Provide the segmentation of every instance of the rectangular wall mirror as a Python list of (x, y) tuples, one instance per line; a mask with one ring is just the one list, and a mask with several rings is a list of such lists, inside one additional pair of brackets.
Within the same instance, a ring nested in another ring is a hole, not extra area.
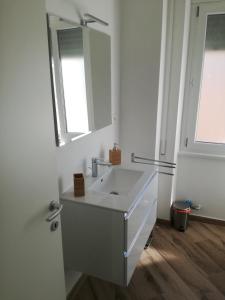
[(48, 27), (51, 71), (54, 112), (56, 136), (56, 142), (57, 146), (61, 146), (80, 137), (109, 125), (112, 123), (111, 108), (111, 49), (110, 36), (104, 33), (73, 23), (64, 20), (58, 17), (52, 15), (48, 15)]

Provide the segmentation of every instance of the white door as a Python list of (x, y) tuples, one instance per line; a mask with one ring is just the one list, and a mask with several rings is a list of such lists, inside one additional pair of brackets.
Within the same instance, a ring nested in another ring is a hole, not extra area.
[[(51, 91), (50, 84), (45, 7), (45, 0), (0, 0), (0, 7), (0, 300), (65, 300), (65, 294), (61, 233), (60, 225), (56, 231), (50, 231), (50, 222), (45, 222), (49, 214), (48, 206), (51, 201), (59, 199), (58, 190), (55, 150)], [(55, 220), (60, 221), (59, 216)]]

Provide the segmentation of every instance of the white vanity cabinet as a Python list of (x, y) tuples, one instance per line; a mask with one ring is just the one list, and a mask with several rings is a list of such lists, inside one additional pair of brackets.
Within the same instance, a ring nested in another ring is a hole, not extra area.
[[(63, 247), (65, 268), (92, 275), (100, 278), (123, 286), (127, 286), (130, 280), (136, 265), (143, 250), (146, 242), (152, 230), (156, 220), (157, 200), (158, 178), (157, 172), (154, 172), (148, 179), (138, 192), (129, 210), (123, 211), (115, 208), (103, 207), (96, 202), (96, 205), (90, 204), (84, 201), (77, 201), (72, 195), (72, 191), (63, 194), (61, 200), (64, 206), (62, 217), (62, 227)], [(122, 197), (117, 200), (124, 201)]]

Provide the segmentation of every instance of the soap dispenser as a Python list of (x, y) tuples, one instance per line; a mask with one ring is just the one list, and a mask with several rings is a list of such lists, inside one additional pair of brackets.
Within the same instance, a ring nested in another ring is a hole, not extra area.
[(121, 163), (121, 150), (119, 148), (117, 143), (114, 143), (114, 145), (113, 149), (110, 149), (109, 152), (109, 160), (111, 164), (112, 162), (112, 165), (120, 165)]

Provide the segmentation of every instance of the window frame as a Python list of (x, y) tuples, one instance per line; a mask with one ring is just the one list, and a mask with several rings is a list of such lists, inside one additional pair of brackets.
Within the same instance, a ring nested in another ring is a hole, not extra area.
[(198, 115), (199, 101), (202, 78), (202, 74), (204, 58), (205, 43), (207, 24), (207, 19), (208, 15), (217, 14), (225, 14), (225, 1), (201, 3), (201, 2), (192, 4), (191, 11), (191, 17), (189, 39), (189, 44), (187, 65), (186, 84), (185, 88), (184, 105), (182, 127), (181, 143), (180, 147), (182, 152), (201, 153), (211, 155), (220, 155), (225, 156), (225, 144), (219, 144), (195, 141), (195, 135)]

